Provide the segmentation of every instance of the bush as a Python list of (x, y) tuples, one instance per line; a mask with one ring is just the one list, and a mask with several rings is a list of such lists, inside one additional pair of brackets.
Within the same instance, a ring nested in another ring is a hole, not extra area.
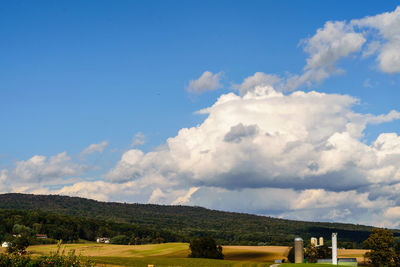
[(118, 235), (111, 238), (110, 243), (115, 244), (128, 244), (130, 240), (130, 238), (128, 236), (124, 235)]
[(33, 263), (29, 257), (28, 257), (13, 253), (14, 254), (0, 254), (0, 266), (4, 266), (23, 267), (31, 267), (35, 266), (34, 261)]
[(7, 248), (7, 252), (10, 253), (26, 254), (26, 249), (29, 245), (29, 240), (25, 235), (21, 235), (19, 236), (13, 237), (9, 239), (9, 245)]
[(194, 239), (190, 241), (190, 247), (191, 253), (188, 257), (197, 258), (202, 258), (219, 259), (223, 259), (224, 257), (222, 253), (222, 249), (221, 245), (217, 246), (215, 241), (213, 238), (209, 237), (203, 237), (198, 239)]

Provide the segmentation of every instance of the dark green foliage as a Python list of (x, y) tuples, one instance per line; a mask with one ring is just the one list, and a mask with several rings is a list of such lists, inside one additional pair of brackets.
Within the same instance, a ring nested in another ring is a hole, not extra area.
[(294, 249), (292, 246), (290, 249), (287, 257), (289, 262), (294, 263), (295, 260)]
[(203, 238), (194, 239), (190, 241), (190, 247), (191, 253), (188, 257), (197, 258), (202, 258), (219, 259), (223, 259), (224, 257), (222, 253), (222, 248), (221, 246), (217, 246), (215, 241), (213, 238), (209, 237), (201, 237)]
[(130, 242), (130, 238), (128, 236), (124, 235), (118, 235), (114, 237), (110, 240), (112, 244), (128, 244)]
[(319, 246), (317, 247), (318, 255), (318, 259), (327, 259), (332, 258), (332, 249), (331, 249), (326, 245), (322, 245), (324, 246)]
[(399, 266), (400, 262), (396, 262), (398, 259), (398, 255), (396, 255), (394, 245), (394, 240), (393, 233), (387, 229), (373, 228), (370, 235), (364, 243), (365, 247), (371, 249), (371, 251), (366, 253), (366, 255), (370, 261), (373, 266)]
[(28, 237), (24, 234), (20, 235), (11, 237), (8, 239), (9, 245), (7, 248), (7, 252), (10, 253), (16, 253), (22, 255), (22, 254), (26, 254), (26, 249), (29, 245), (29, 241)]
[[(355, 248), (360, 247), (363, 241), (368, 238), (371, 227), (351, 224), (305, 222), (280, 219), (262, 216), (212, 210), (199, 207), (177, 206), (169, 206), (145, 204), (107, 203), (75, 197), (48, 195), (2, 194), (0, 198), (0, 208), (36, 211), (43, 211), (83, 218), (88, 218), (76, 229), (63, 236), (64, 231), (72, 227), (55, 220), (51, 223), (47, 222), (41, 233), (50, 234), (53, 238), (74, 241), (77, 237), (93, 241), (98, 236), (111, 237), (122, 234), (130, 237), (132, 242), (133, 234), (137, 244), (144, 243), (158, 242), (155, 230), (150, 233), (141, 235), (120, 229), (116, 230), (109, 222), (122, 223), (146, 229), (158, 229), (164, 241), (184, 241), (205, 236), (211, 236), (223, 244), (248, 245), (256, 245), (260, 243), (267, 245), (292, 245), (294, 237), (299, 236), (306, 240), (314, 236), (321, 236), (329, 240), (332, 232), (337, 232), (341, 242), (345, 242)], [(29, 225), (23, 222), (13, 221), (10, 227), (17, 223), (27, 226), (34, 230), (42, 227), (38, 221), (34, 219), (37, 214), (32, 213), (32, 219), (40, 225)], [(57, 232), (58, 223), (65, 229)], [(104, 227), (99, 227), (98, 221), (104, 221)], [(78, 237), (73, 235), (79, 229)], [(396, 230), (394, 234), (399, 235), (400, 231)], [(48, 229), (52, 223), (54, 228)], [(0, 237), (2, 232), (0, 223)], [(7, 232), (11, 232), (10, 228)]]
[[(0, 229), (0, 234), (5, 238), (1, 241), (7, 240), (13, 244), (12, 249), (22, 250), (14, 247), (18, 244), (22, 244), (22, 241), (29, 245), (38, 244), (54, 243), (54, 240), (63, 240), (67, 242), (75, 242), (81, 239), (95, 241), (97, 237), (114, 237), (124, 235), (126, 239), (119, 238), (118, 244), (129, 244), (133, 240), (132, 244), (154, 243), (154, 240), (158, 240), (170, 242), (183, 241), (183, 239), (176, 234), (171, 233), (167, 231), (155, 230), (133, 224), (123, 223), (109, 222), (97, 219), (97, 220), (86, 218), (80, 218), (64, 215), (59, 215), (47, 212), (35, 211), (11, 210), (0, 210), (0, 225), (5, 226)], [(50, 239), (36, 239), (35, 234), (46, 234)]]

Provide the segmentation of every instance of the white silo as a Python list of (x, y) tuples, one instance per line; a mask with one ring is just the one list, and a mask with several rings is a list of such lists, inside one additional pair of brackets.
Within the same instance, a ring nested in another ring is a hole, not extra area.
[(317, 238), (313, 237), (311, 237), (310, 243), (312, 244), (310, 245), (317, 247), (318, 246), (318, 242)]
[(304, 246), (303, 239), (300, 237), (298, 237), (294, 239), (294, 253), (295, 263), (303, 263), (304, 261)]
[(323, 237), (320, 237), (319, 240), (319, 246), (323, 246), (324, 245), (324, 241)]
[(337, 265), (337, 233), (332, 233), (332, 264)]

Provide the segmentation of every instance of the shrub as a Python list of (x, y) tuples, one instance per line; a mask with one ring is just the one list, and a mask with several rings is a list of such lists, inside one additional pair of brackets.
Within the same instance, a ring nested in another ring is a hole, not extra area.
[(9, 241), (9, 245), (7, 248), (7, 252), (11, 254), (13, 253), (24, 254), (26, 253), (26, 249), (29, 245), (29, 239), (24, 235), (18, 235), (20, 236), (12, 237)]
[(95, 264), (89, 260), (83, 260), (80, 256), (76, 256), (74, 250), (70, 251), (67, 255), (64, 255), (65, 250), (61, 250), (61, 242), (59, 242), (57, 251), (52, 253), (48, 256), (43, 256), (37, 259), (33, 259), (20, 253), (16, 253), (0, 254), (0, 266), (25, 267), (61, 267), (59, 266), (68, 267), (95, 267)]

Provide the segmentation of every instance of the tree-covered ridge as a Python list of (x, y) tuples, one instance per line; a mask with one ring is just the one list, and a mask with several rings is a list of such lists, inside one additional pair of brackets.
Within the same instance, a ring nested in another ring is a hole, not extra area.
[(0, 210), (0, 241), (9, 240), (10, 237), (23, 235), (29, 239), (31, 245), (39, 240), (35, 238), (37, 234), (46, 235), (49, 239), (62, 240), (68, 242), (75, 242), (82, 239), (94, 241), (99, 237), (107, 237), (111, 238), (121, 236), (125, 237), (122, 243), (130, 243), (134, 244), (168, 242), (182, 241), (183, 238), (169, 232), (161, 230), (150, 229), (132, 224), (107, 221), (82, 217), (75, 217), (40, 211), (24, 210)]
[[(368, 236), (372, 227), (359, 225), (338, 223), (324, 223), (297, 221), (240, 213), (211, 210), (199, 207), (183, 206), (174, 206), (147, 204), (133, 204), (109, 202), (102, 202), (76, 197), (52, 195), (6, 194), (1, 194), (0, 199), (0, 208), (40, 211), (45, 211), (77, 217), (116, 223), (132, 224), (150, 229), (165, 229), (177, 236), (181, 236), (184, 241), (203, 236), (211, 236), (223, 244), (244, 244), (255, 245), (259, 244), (282, 245), (292, 244), (294, 237), (301, 236), (306, 240), (313, 236), (320, 237), (329, 240), (332, 232), (338, 232), (342, 246), (359, 246)], [(394, 231), (397, 236), (400, 231)]]

